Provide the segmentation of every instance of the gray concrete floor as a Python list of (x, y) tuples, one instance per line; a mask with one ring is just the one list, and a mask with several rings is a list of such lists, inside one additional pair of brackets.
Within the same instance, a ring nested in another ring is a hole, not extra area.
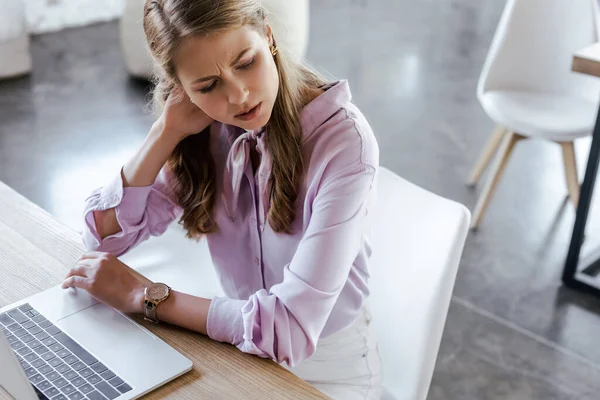
[[(532, 140), (518, 145), (480, 230), (470, 235), (465, 249), (429, 398), (433, 400), (506, 399), (596, 399), (600, 390), (600, 300), (561, 287), (560, 275), (574, 218), (573, 206), (564, 202), (566, 192), (559, 147)], [(379, 0), (331, 0), (311, 2), (310, 63), (338, 78), (349, 78), (355, 101), (371, 123), (380, 140), (382, 164), (418, 185), (473, 207), (479, 190), (466, 188), (464, 180), (494, 125), (479, 106), (475, 93), (477, 79), (504, 2), (494, 0)], [(35, 67), (32, 76), (0, 82), (0, 179), (75, 229), (79, 227), (83, 199), (93, 189), (109, 179), (135, 149), (153, 122), (146, 110), (146, 84), (127, 78), (119, 48), (116, 22), (34, 37), (32, 47)], [(600, 243), (597, 200), (593, 202), (584, 253)], [(585, 165), (589, 139), (576, 144), (581, 168)]]

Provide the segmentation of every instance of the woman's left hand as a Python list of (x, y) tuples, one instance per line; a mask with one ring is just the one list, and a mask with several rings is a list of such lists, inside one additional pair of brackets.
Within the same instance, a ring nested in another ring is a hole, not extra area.
[(63, 288), (76, 287), (86, 290), (96, 299), (120, 311), (127, 313), (143, 313), (144, 292), (145, 288), (152, 283), (150, 280), (134, 274), (130, 268), (111, 254), (102, 252), (86, 252), (79, 260), (67, 275), (62, 285)]

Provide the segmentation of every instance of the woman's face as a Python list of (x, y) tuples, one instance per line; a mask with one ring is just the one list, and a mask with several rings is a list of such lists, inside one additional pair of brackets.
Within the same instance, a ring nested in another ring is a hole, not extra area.
[(278, 72), (270, 48), (272, 37), (270, 27), (266, 36), (247, 26), (236, 29), (204, 37), (191, 37), (183, 41), (174, 60), (179, 80), (184, 90), (196, 105), (214, 120), (248, 130), (256, 130), (266, 125), (270, 117), (279, 86)]

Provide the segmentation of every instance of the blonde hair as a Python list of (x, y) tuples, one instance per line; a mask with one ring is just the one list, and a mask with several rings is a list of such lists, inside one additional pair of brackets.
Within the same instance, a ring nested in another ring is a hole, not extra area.
[[(165, 101), (178, 82), (173, 58), (182, 40), (191, 36), (212, 34), (238, 28), (247, 25), (262, 33), (267, 33), (266, 11), (257, 0), (146, 0), (143, 23), (148, 44), (156, 65), (154, 105), (159, 112), (163, 109)], [(324, 79), (313, 71), (289, 57), (284, 49), (278, 46), (278, 51), (274, 58), (279, 77), (279, 89), (267, 127), (266, 144), (273, 160), (271, 180), (272, 188), (268, 221), (274, 231), (289, 233), (296, 216), (294, 207), (304, 170), (304, 165), (301, 151), (302, 133), (300, 114), (303, 107), (311, 100), (315, 90), (325, 84)], [(215, 167), (209, 149), (209, 132), (203, 132), (207, 134), (192, 135), (181, 141), (167, 162), (175, 177), (175, 192), (183, 213), (180, 222), (187, 231), (188, 237), (199, 239), (202, 235), (218, 231), (218, 227), (212, 216), (216, 196)]]

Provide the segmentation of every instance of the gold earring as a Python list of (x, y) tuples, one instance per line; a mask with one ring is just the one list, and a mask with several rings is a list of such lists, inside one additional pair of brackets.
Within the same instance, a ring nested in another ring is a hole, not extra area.
[(274, 56), (276, 56), (278, 52), (277, 46), (273, 45), (271, 47), (270, 45), (271, 54)]
[(190, 99), (189, 99), (192, 104), (195, 104), (192, 98), (190, 96)]

